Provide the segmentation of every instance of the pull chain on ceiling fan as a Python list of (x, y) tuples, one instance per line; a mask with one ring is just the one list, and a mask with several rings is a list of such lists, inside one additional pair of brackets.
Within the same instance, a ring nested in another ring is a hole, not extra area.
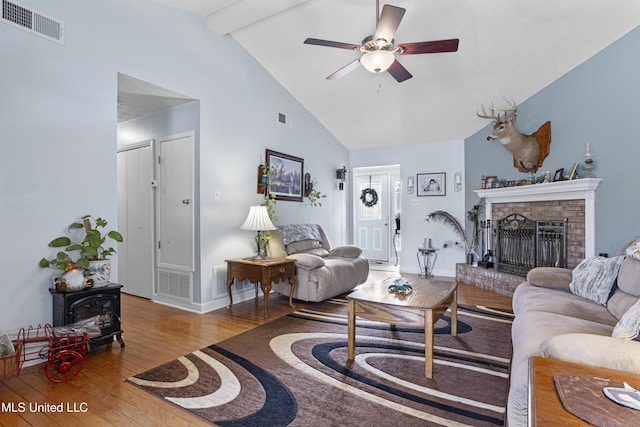
[(397, 82), (402, 82), (412, 77), (408, 70), (397, 60), (395, 55), (406, 55), (449, 52), (457, 52), (460, 39), (447, 39), (443, 40), (407, 43), (394, 46), (394, 36), (405, 13), (406, 9), (390, 5), (384, 5), (380, 15), (379, 10), (379, 0), (376, 0), (376, 29), (374, 34), (364, 38), (360, 45), (325, 40), (313, 38), (307, 38), (303, 43), (314, 45), (345, 49), (364, 52), (363, 55), (327, 77), (328, 80), (340, 79), (361, 65), (371, 72), (376, 73), (388, 71)]

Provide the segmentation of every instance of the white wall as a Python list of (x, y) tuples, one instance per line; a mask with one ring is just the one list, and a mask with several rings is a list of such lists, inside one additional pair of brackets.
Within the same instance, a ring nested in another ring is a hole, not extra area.
[[(433, 247), (440, 248), (434, 270), (435, 275), (455, 277), (455, 263), (464, 262), (464, 252), (453, 248), (443, 249), (443, 244), (448, 241), (455, 241), (455, 237), (449, 229), (438, 223), (426, 223), (425, 218), (431, 211), (444, 210), (452, 214), (464, 225), (465, 220), (464, 201), (464, 191), (455, 192), (453, 186), (453, 177), (456, 172), (462, 172), (464, 181), (464, 140), (451, 141), (377, 149), (361, 150), (351, 152), (351, 167), (381, 166), (395, 164), (399, 164), (403, 186), (401, 225), (401, 238), (400, 271), (415, 274), (419, 272), (416, 256), (417, 248), (421, 246), (425, 237), (431, 237)], [(413, 176), (415, 181), (417, 173), (437, 173), (446, 172), (446, 196), (417, 197), (416, 191), (411, 195), (407, 195), (406, 186), (408, 176)], [(358, 202), (357, 194), (354, 199)]]
[[(55, 253), (45, 245), (75, 219), (85, 214), (104, 216), (117, 229), (116, 144), (117, 72), (121, 72), (200, 100), (200, 172), (201, 268), (201, 286), (194, 300), (201, 309), (212, 308), (212, 268), (229, 257), (246, 256), (252, 252), (252, 234), (238, 229), (252, 204), (260, 201), (255, 189), (257, 167), (266, 147), (304, 158), (306, 168), (319, 180), (319, 189), (329, 196), (321, 208), (312, 208), (300, 203), (280, 202), (277, 207), (281, 223), (309, 221), (322, 223), (334, 243), (345, 242), (348, 236), (345, 194), (335, 190), (335, 169), (350, 163), (347, 150), (230, 37), (220, 37), (207, 28), (204, 17), (137, 0), (64, 0), (53, 2), (42, 0), (19, 0), (19, 4), (65, 22), (65, 45), (59, 45), (4, 24), (0, 26), (1, 78), (0, 83), (0, 213), (0, 267), (9, 278), (2, 287), (6, 303), (0, 311), (0, 329), (13, 330), (25, 325), (51, 322), (51, 298), (47, 291), (51, 271), (37, 268), (38, 259)], [(279, 110), (294, 117), (294, 128), (282, 126), (276, 120)], [(221, 200), (214, 200), (214, 190), (221, 191)]]

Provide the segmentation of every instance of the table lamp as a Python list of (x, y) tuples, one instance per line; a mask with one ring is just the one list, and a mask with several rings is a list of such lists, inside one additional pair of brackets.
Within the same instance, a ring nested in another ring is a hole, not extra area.
[(245, 221), (240, 229), (257, 231), (256, 241), (257, 251), (257, 256), (253, 259), (264, 259), (266, 254), (266, 248), (263, 242), (262, 231), (272, 230), (276, 230), (276, 229), (269, 216), (266, 206), (259, 205), (257, 206), (251, 206), (249, 213)]

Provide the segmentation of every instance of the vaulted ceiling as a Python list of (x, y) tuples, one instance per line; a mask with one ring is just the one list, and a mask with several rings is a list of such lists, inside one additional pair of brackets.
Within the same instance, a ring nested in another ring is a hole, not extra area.
[(307, 37), (357, 44), (374, 32), (376, 21), (376, 0), (150, 0), (157, 3), (197, 13), (206, 17), (211, 30), (219, 34), (233, 37), (347, 148), (354, 150), (366, 148), (464, 139), (485, 126), (488, 122), (475, 116), (482, 104), (501, 103), (504, 98), (520, 103), (626, 34), (640, 24), (640, 1), (636, 0), (455, 0), (390, 0), (389, 3), (407, 10), (395, 36), (396, 44), (453, 38), (461, 39), (457, 53), (446, 53), (399, 56), (399, 60), (414, 77), (399, 84), (387, 73), (373, 74), (360, 67), (341, 79), (332, 81), (324, 78), (363, 54), (359, 52), (302, 44)]

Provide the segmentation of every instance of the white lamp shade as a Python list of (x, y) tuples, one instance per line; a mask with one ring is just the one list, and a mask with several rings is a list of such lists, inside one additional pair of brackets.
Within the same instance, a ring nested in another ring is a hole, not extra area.
[(376, 51), (368, 52), (360, 58), (360, 63), (369, 71), (374, 73), (378, 73), (386, 71), (393, 63), (395, 60), (394, 54), (388, 51), (382, 50), (378, 50)]
[(272, 230), (276, 230), (276, 228), (269, 217), (268, 211), (266, 206), (260, 206), (251, 206), (249, 213), (245, 221), (241, 227), (241, 229), (248, 230), (259, 231)]

